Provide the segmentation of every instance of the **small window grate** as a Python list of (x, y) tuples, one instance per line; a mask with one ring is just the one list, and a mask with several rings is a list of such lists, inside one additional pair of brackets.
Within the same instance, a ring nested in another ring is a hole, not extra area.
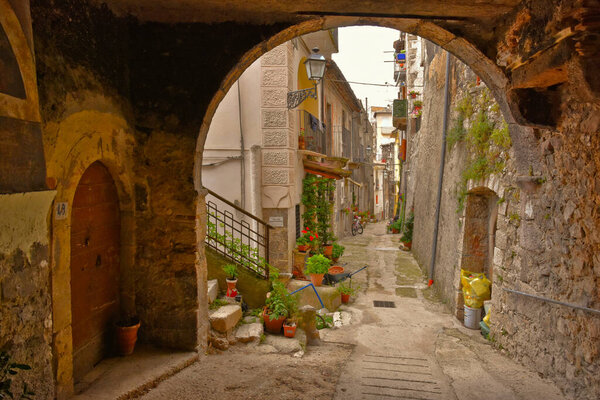
[(391, 301), (381, 301), (375, 300), (373, 301), (374, 307), (387, 308), (395, 308), (395, 303)]

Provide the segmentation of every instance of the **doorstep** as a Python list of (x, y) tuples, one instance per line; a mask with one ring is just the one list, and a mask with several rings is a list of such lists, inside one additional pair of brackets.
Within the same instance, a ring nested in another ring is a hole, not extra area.
[(104, 400), (125, 399), (134, 397), (145, 390), (150, 389), (163, 380), (171, 376), (192, 364), (198, 359), (198, 352), (178, 352), (167, 349), (161, 349), (146, 345), (138, 345), (132, 355), (125, 357), (112, 357), (104, 359), (75, 386), (76, 395), (71, 399), (82, 400)]

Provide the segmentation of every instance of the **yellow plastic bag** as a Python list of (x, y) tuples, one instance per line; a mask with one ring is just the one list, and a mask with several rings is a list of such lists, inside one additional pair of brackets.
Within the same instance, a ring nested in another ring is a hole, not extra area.
[(461, 269), (461, 280), (464, 299), (464, 304), (472, 308), (480, 308), (483, 306), (483, 302), (490, 299), (490, 289), (491, 283), (483, 273), (476, 273)]
[(483, 320), (486, 325), (490, 326), (490, 320), (491, 308), (490, 308), (487, 313), (483, 319)]

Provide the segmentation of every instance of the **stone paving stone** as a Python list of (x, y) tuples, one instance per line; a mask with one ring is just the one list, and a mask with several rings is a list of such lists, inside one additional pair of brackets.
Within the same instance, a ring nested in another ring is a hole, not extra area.
[(236, 305), (227, 305), (220, 308), (210, 313), (209, 318), (211, 325), (213, 329), (219, 332), (225, 333), (232, 329), (242, 317), (242, 311), (240, 306)]

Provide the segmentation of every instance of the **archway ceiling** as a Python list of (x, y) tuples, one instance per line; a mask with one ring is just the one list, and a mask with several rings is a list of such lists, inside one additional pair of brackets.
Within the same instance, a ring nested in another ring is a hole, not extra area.
[(388, 17), (403, 17), (448, 20), (461, 20), (482, 21), (496, 19), (510, 12), (519, 4), (520, 0), (398, 0), (394, 1), (384, 0), (359, 1), (351, 0), (262, 0), (258, 1), (236, 0), (95, 0), (107, 4), (118, 15), (130, 14), (141, 20), (160, 22), (222, 22), (231, 21), (257, 24), (279, 22), (297, 22), (312, 16), (333, 15)]

